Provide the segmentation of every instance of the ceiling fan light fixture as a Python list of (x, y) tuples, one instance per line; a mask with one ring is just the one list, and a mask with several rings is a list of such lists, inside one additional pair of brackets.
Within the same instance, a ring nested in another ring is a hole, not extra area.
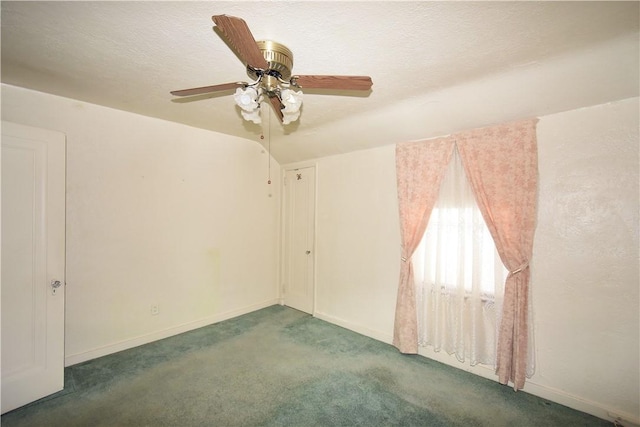
[(300, 115), (303, 95), (300, 88), (370, 91), (372, 84), (370, 76), (320, 75), (292, 75), (293, 61), (293, 53), (286, 46), (271, 40), (255, 40), (247, 24), (242, 18), (226, 15), (213, 15), (212, 19), (216, 27), (245, 66), (247, 74), (252, 79), (253, 83), (236, 82), (174, 91), (169, 92), (176, 96), (189, 96), (227, 90), (237, 88), (233, 98), (240, 108), (243, 118), (260, 124), (260, 105), (266, 97), (283, 124), (288, 124), (298, 119)]

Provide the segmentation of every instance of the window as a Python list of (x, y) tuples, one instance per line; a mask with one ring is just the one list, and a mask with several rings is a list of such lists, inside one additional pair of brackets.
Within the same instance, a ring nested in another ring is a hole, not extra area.
[(430, 217), (426, 232), (419, 247), (414, 254), (413, 259), (418, 298), (419, 344), (432, 346), (437, 351), (444, 350), (450, 354), (455, 354), (459, 361), (469, 360), (472, 365), (479, 363), (495, 365), (495, 355), (497, 319), (507, 272), (498, 255), (493, 240), (478, 208), (456, 149), (442, 183), (436, 204)]

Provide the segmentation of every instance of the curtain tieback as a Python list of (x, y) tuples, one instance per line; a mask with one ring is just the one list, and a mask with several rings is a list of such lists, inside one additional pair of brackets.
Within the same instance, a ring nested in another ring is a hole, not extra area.
[(409, 260), (405, 257), (403, 256), (402, 255), (401, 260), (404, 264), (405, 263)]
[(523, 271), (527, 268), (529, 267), (529, 261), (527, 260), (517, 268), (514, 270), (509, 272), (508, 276), (512, 276), (519, 273)]

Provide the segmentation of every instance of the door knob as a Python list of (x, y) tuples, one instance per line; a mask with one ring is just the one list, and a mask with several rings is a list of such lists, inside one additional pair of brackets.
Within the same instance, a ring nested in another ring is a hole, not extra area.
[(308, 255), (312, 252), (309, 250), (307, 250), (306, 253)]
[(58, 280), (52, 280), (51, 282), (52, 294), (55, 295), (57, 291), (57, 289), (63, 284)]

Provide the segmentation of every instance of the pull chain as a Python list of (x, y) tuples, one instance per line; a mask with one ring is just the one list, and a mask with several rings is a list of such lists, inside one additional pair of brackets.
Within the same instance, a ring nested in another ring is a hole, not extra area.
[[(269, 117), (268, 122), (268, 135), (267, 133), (268, 139), (267, 143), (268, 165), (268, 177), (267, 184), (271, 185), (271, 171), (270, 162), (271, 158), (270, 151), (270, 143), (271, 137), (270, 139), (271, 121), (271, 114), (267, 113)], [(264, 135), (264, 128), (262, 128), (262, 131), (260, 137), (261, 140), (264, 140), (265, 136)]]
[(270, 145), (271, 137), (270, 139), (271, 123), (271, 115), (269, 111), (268, 116), (269, 116), (268, 137), (268, 180), (267, 182), (269, 186), (271, 183), (271, 173), (270, 162), (271, 158), (270, 151)]
[[(268, 179), (267, 184), (271, 184), (270, 169), (270, 134), (269, 136), (267, 153), (268, 155)], [(264, 140), (264, 135), (262, 132), (259, 139)]]

